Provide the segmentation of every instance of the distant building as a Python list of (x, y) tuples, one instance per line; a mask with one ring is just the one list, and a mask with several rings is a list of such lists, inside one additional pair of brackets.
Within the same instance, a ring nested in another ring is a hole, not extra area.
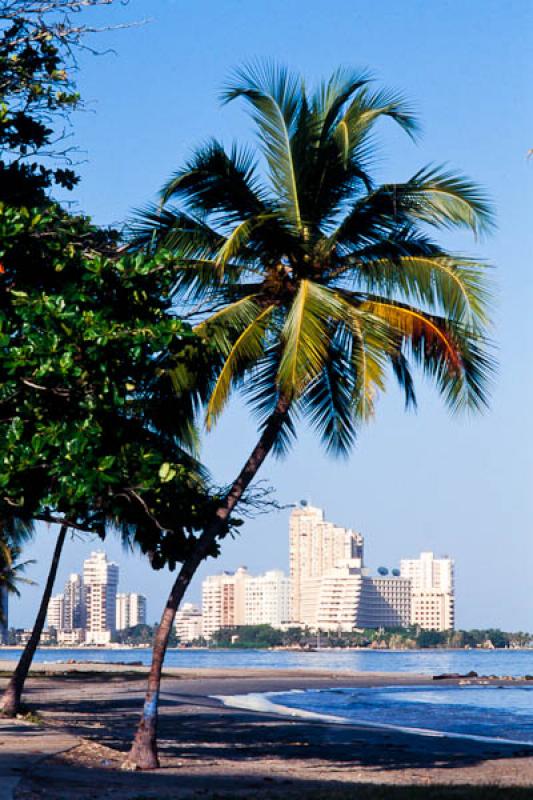
[(292, 587), (292, 618), (296, 624), (310, 624), (311, 618), (316, 618), (318, 597), (316, 592), (317, 580), (331, 571), (339, 563), (352, 562), (362, 568), (363, 562), (363, 537), (355, 531), (338, 526), (324, 519), (324, 513), (321, 509), (306, 505), (302, 505), (292, 511), (289, 524), (290, 552), (290, 576)]
[(70, 630), (59, 630), (57, 633), (57, 644), (64, 646), (73, 646), (83, 644), (85, 640), (86, 633), (84, 628), (78, 628)]
[(400, 566), (401, 576), (410, 579), (412, 584), (411, 607), (411, 622), (423, 629), (442, 631), (453, 629), (455, 624), (454, 561), (446, 557), (437, 559), (432, 552), (423, 552), (418, 559), (405, 559), (401, 561)]
[(244, 624), (249, 625), (267, 624), (276, 628), (280, 628), (291, 621), (291, 588), (290, 579), (280, 570), (271, 570), (262, 575), (256, 576), (247, 576), (245, 583), (245, 605)]
[(246, 580), (249, 575), (246, 567), (240, 567), (235, 573), (225, 572), (218, 575), (208, 576), (202, 583), (202, 631), (204, 638), (210, 639), (214, 632), (222, 628), (245, 624), (245, 588)]
[(59, 595), (52, 596), (49, 602), (47, 612), (47, 624), (49, 629), (54, 628), (56, 632), (58, 632), (64, 629), (64, 615), (65, 603), (63, 594), (57, 594)]
[(350, 631), (357, 627), (360, 611), (364, 580), (363, 570), (359, 559), (349, 559), (339, 562), (321, 576), (304, 582), (301, 605), (304, 624), (311, 628), (316, 629), (334, 631)]
[(84, 594), (82, 576), (77, 573), (71, 573), (65, 585), (63, 594), (64, 600), (64, 613), (62, 629), (66, 631), (71, 631), (84, 628), (85, 624)]
[(5, 587), (0, 587), (0, 644), (7, 644), (8, 639), (9, 617), (9, 595)]
[(278, 628), (290, 622), (291, 616), (290, 606), (291, 596), (289, 579), (281, 570), (273, 570), (258, 576), (252, 576), (245, 567), (241, 567), (233, 573), (227, 572), (207, 577), (202, 584), (202, 634), (208, 640), (216, 630), (241, 625), (250, 625), (267, 624)]
[(105, 552), (101, 551), (92, 552), (90, 557), (84, 561), (83, 570), (84, 599), (86, 626), (86, 643), (101, 645), (109, 643), (116, 628), (116, 597), (119, 573), (118, 565), (108, 561)]
[(146, 616), (147, 602), (145, 596), (137, 593), (118, 593), (116, 596), (116, 630), (124, 630), (131, 627), (142, 624), (146, 624)]
[(379, 628), (408, 627), (411, 623), (411, 579), (392, 576), (381, 577), (365, 576), (364, 580), (363, 593), (358, 623), (358, 627), (369, 628)]
[(191, 603), (186, 603), (177, 611), (175, 619), (175, 629), (176, 635), (180, 643), (187, 644), (202, 638), (202, 626), (203, 620), (202, 613), (199, 607)]

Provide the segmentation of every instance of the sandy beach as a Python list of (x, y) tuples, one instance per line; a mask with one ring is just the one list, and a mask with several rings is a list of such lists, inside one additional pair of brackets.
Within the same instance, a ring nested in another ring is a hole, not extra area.
[[(430, 737), (356, 725), (338, 725), (226, 707), (212, 695), (231, 695), (316, 687), (402, 685), (432, 683), (428, 676), (385, 674), (250, 670), (167, 670), (162, 691), (160, 725), (161, 769), (151, 774), (127, 773), (119, 768), (141, 706), (146, 668), (123, 665), (38, 665), (28, 685), (25, 703), (41, 715), (44, 727), (39, 730), (71, 736), (63, 753), (37, 761), (23, 776), (15, 795), (19, 800), (112, 798), (119, 800), (202, 798), (402, 798), (528, 798), (533, 797), (533, 748), (435, 736)], [(1, 759), (7, 760), (16, 753), (16, 737), (12, 737), (0, 747)]]

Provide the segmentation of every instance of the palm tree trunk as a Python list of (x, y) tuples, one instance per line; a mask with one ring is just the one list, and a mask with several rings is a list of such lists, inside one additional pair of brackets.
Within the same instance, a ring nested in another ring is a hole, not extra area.
[(0, 705), (0, 714), (12, 717), (21, 711), (21, 698), (27, 676), (44, 627), (49, 603), (55, 580), (62, 550), (68, 529), (67, 525), (62, 525), (58, 535), (47, 580), (31, 636), (21, 655), (17, 666), (4, 692)]
[(142, 714), (131, 749), (126, 760), (126, 765), (136, 769), (149, 770), (159, 767), (157, 740), (158, 707), (163, 663), (177, 609), (199, 565), (208, 555), (212, 546), (218, 538), (224, 535), (229, 516), (242, 497), (244, 492), (254, 478), (273, 446), (289, 411), (290, 401), (280, 398), (259, 440), (217, 511), (213, 522), (203, 531), (193, 552), (183, 564), (170, 593), (158, 628), (154, 638), (152, 660), (144, 706)]

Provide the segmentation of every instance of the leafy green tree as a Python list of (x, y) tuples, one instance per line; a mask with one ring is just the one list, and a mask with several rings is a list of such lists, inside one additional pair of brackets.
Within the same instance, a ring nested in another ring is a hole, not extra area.
[[(218, 347), (220, 364), (213, 370), (205, 420), (211, 429), (234, 389), (241, 389), (260, 421), (260, 437), (178, 576), (166, 607), (174, 613), (195, 571), (215, 542), (225, 535), (227, 519), (270, 452), (284, 452), (294, 438), (296, 419), (304, 418), (316, 429), (327, 451), (346, 455), (354, 442), (357, 423), (370, 418), (390, 368), (403, 389), (408, 407), (416, 403), (411, 365), (417, 365), (435, 385), (452, 411), (481, 408), (487, 403), (486, 385), (491, 366), (485, 339), (488, 293), (483, 263), (447, 251), (431, 236), (431, 229), (465, 228), (479, 234), (491, 226), (491, 213), (482, 191), (465, 177), (434, 167), (424, 167), (406, 181), (379, 185), (372, 179), (373, 135), (377, 121), (388, 118), (413, 137), (417, 126), (409, 107), (398, 94), (372, 88), (368, 76), (340, 69), (314, 92), (307, 89), (302, 79), (280, 67), (258, 65), (239, 70), (223, 96), (225, 103), (240, 98), (247, 103), (256, 127), (263, 170), (254, 152), (234, 146), (229, 152), (216, 139), (201, 147), (163, 189), (163, 206), (148, 210), (136, 228), (137, 246), (150, 250), (162, 245), (177, 253), (176, 282), (184, 302), (200, 304), (197, 334)], [(128, 760), (142, 769), (157, 767), (156, 730), (161, 664), (159, 657), (153, 661), (143, 714)], [(171, 619), (158, 630), (159, 642), (171, 629)]]
[[(84, 219), (69, 216), (56, 206), (30, 211), (0, 204), (0, 256), (3, 266), (0, 283), (0, 523), (3, 528), (42, 521), (60, 526), (54, 555), (32, 635), (0, 704), (4, 714), (17, 714), (25, 679), (41, 634), (59, 560), (68, 529), (87, 531), (104, 537), (110, 529), (118, 529), (126, 539), (134, 538), (150, 557), (153, 568), (172, 567), (194, 548), (194, 530), (203, 528), (216, 498), (209, 499), (203, 470), (195, 458), (196, 432), (193, 423), (195, 396), (187, 384), (201, 382), (189, 373), (187, 364), (199, 368), (205, 348), (189, 328), (174, 315), (171, 291), (173, 278), (172, 257), (159, 253), (156, 260), (139, 256), (119, 256), (111, 242), (105, 254), (105, 237)], [(169, 376), (172, 370), (174, 387), (179, 379), (182, 391), (178, 400)]]
[(72, 112), (82, 106), (75, 82), (78, 52), (86, 46), (86, 37), (97, 29), (89, 25), (88, 12), (94, 7), (112, 5), (115, 0), (0, 0), (0, 200), (14, 205), (32, 207), (48, 202), (49, 191), (59, 187), (71, 189), (79, 182), (74, 169), (77, 156), (76, 148), (69, 142), (69, 130)]

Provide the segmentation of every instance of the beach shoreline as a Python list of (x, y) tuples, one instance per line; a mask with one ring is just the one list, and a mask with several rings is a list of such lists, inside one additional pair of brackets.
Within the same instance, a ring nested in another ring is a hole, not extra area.
[[(147, 668), (112, 664), (36, 664), (29, 682), (25, 702), (41, 714), (45, 728), (75, 736), (80, 745), (65, 754), (47, 759), (23, 779), (17, 796), (19, 800), (34, 798), (86, 800), (94, 796), (95, 779), (108, 787), (106, 796), (119, 800), (142, 796), (150, 790), (159, 798), (211, 797), (299, 797), (321, 790), (334, 791), (360, 786), (455, 786), (533, 787), (533, 747), (426, 736), (358, 724), (336, 725), (323, 720), (283, 717), (278, 714), (228, 707), (218, 697), (313, 688), (436, 685), (428, 675), (388, 673), (340, 673), (328, 670), (166, 669), (162, 688), (160, 724), (161, 769), (151, 774), (123, 773), (120, 767), (143, 701)], [(449, 680), (446, 685), (460, 685), (460, 680)]]

